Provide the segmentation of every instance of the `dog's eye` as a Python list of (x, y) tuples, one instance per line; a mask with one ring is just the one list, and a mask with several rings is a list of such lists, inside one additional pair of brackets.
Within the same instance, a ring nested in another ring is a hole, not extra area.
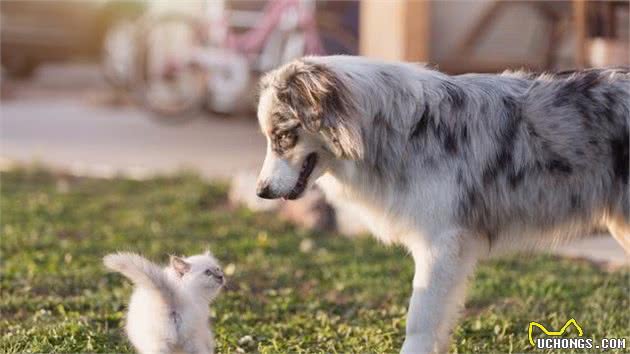
[(207, 276), (212, 276), (213, 274), (213, 272), (209, 269), (207, 270), (205, 270), (204, 274)]
[(293, 133), (289, 132), (284, 132), (279, 134), (277, 138), (279, 146), (283, 149), (287, 149), (295, 145), (297, 136)]

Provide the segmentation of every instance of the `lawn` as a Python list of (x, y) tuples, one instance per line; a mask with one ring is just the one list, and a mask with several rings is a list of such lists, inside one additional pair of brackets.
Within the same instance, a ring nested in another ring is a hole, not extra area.
[[(26, 352), (132, 352), (122, 330), (125, 305), (131, 290), (130, 284), (118, 274), (106, 273), (100, 262), (104, 254), (118, 250), (130, 250), (140, 252), (155, 260), (165, 261), (168, 254), (196, 254), (209, 247), (222, 262), (229, 277), (229, 286), (213, 306), (213, 322), (219, 352), (396, 352), (404, 339), (405, 314), (412, 278), (412, 261), (401, 248), (383, 246), (369, 237), (352, 240), (336, 235), (299, 230), (267, 214), (256, 214), (244, 209), (232, 210), (226, 207), (226, 185), (218, 183), (207, 183), (191, 175), (142, 181), (73, 178), (32, 169), (1, 173), (1, 242), (2, 258), (0, 336), (0, 351), (9, 353)], [(599, 339), (605, 336), (630, 338), (629, 272), (627, 268), (608, 273), (586, 262), (543, 256), (516, 256), (482, 264), (478, 269), (469, 294), (464, 315), (453, 336), (452, 352), (516, 352), (531, 351), (527, 335), (529, 320), (541, 322), (550, 329), (558, 329), (570, 318), (575, 318), (583, 328), (585, 336)], [(254, 341), (238, 341), (249, 335)]]

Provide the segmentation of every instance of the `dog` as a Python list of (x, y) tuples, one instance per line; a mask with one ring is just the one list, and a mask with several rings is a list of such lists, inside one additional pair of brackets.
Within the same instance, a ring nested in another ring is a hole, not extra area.
[(541, 74), (514, 72), (450, 76), (418, 64), (379, 61), (351, 55), (301, 58), (268, 73), (260, 81), (258, 121), (267, 141), (267, 151), (257, 183), (258, 197), (296, 199), (319, 178), (325, 191), (336, 190), (336, 197), (352, 201), (373, 234), (383, 242), (403, 244), (414, 259), (415, 271), (402, 352), (415, 353), (445, 352), (465, 296), (468, 279), (480, 259), (513, 250), (560, 243), (605, 228), (630, 252), (629, 128), (630, 124), (630, 75), (628, 69), (593, 69), (571, 73)]

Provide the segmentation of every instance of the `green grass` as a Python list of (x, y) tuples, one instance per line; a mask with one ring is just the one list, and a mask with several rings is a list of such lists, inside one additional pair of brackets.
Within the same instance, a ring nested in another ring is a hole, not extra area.
[[(213, 319), (219, 352), (226, 353), (242, 350), (253, 352), (396, 352), (404, 339), (405, 315), (412, 277), (412, 261), (401, 248), (383, 246), (370, 238), (351, 240), (335, 235), (301, 231), (268, 215), (241, 210), (229, 210), (226, 206), (226, 187), (221, 184), (207, 184), (195, 177), (160, 178), (148, 181), (77, 179), (54, 175), (38, 170), (22, 170), (1, 174), (1, 238), (2, 262), (0, 332), (0, 352), (128, 352), (132, 350), (122, 331), (125, 306), (131, 291), (130, 284), (119, 275), (106, 273), (101, 264), (102, 255), (117, 250), (130, 250), (140, 252), (155, 260), (165, 261), (167, 254), (193, 254), (210, 247), (227, 269), (232, 270), (229, 287), (213, 306)], [(628, 337), (630, 320), (629, 273), (627, 269), (605, 272), (587, 263), (544, 256), (510, 258), (481, 265), (472, 284), (463, 318), (454, 334), (451, 350), (455, 352), (530, 352), (527, 336), (528, 322), (535, 320), (557, 330), (572, 316), (581, 324), (587, 337)], [(315, 247), (309, 252), (300, 252), (300, 242), (311, 239)], [(238, 340), (250, 334), (256, 342), (239, 349)]]

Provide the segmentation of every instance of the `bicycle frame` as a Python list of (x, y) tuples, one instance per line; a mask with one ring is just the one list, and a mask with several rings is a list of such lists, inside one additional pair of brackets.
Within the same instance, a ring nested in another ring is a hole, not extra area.
[[(310, 54), (316, 55), (325, 53), (317, 29), (315, 18), (315, 0), (271, 0), (264, 8), (258, 22), (252, 25), (252, 29), (240, 34), (231, 30), (224, 6), (217, 5), (216, 0), (210, 0), (212, 5), (206, 4), (206, 16), (210, 19), (207, 26), (207, 30), (210, 36), (218, 46), (247, 56), (251, 61), (255, 61), (257, 56), (265, 55), (265, 45), (270, 45), (269, 41), (274, 32), (281, 31), (288, 32), (292, 30), (299, 30), (304, 35), (304, 48), (303, 55)], [(281, 64), (275, 60), (274, 66)], [(291, 21), (294, 16), (293, 24), (285, 22)]]

